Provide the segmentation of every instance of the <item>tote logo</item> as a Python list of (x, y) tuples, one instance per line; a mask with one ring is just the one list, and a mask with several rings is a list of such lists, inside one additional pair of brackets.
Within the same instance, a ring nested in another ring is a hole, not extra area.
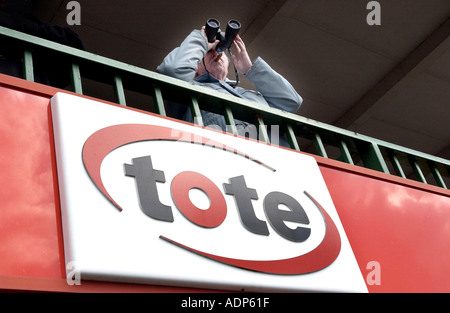
[[(174, 240), (160, 233), (158, 238), (174, 245), (174, 249), (180, 248), (216, 261), (252, 271), (275, 274), (303, 274), (318, 271), (327, 267), (335, 261), (341, 250), (341, 237), (335, 224), (324, 208), (307, 190), (298, 192), (304, 196), (289, 194), (282, 189), (261, 193), (257, 186), (248, 186), (249, 175), (255, 175), (244, 171), (241, 175), (230, 177), (219, 186), (210, 178), (196, 171), (190, 170), (187, 163), (186, 169), (176, 174), (171, 181), (167, 181), (166, 175), (169, 165), (154, 163), (152, 156), (159, 152), (153, 151), (147, 155), (133, 157), (131, 162), (122, 164), (125, 176), (135, 180), (136, 192), (142, 212), (155, 223), (169, 223), (176, 228), (177, 221), (174, 217), (174, 208), (178, 209), (185, 218), (191, 222), (193, 227), (201, 227), (208, 237), (208, 229), (218, 228), (223, 224), (230, 210), (236, 210), (240, 219), (232, 223), (240, 223), (242, 236), (249, 234), (268, 237), (274, 231), (285, 240), (298, 243), (307, 242), (313, 229), (309, 228), (310, 221), (304, 206), (311, 205), (319, 211), (325, 225), (325, 234), (322, 241), (312, 250), (293, 257), (271, 260), (257, 260), (224, 256), (192, 248), (192, 242), (182, 242)], [(209, 139), (205, 137), (160, 126), (141, 124), (123, 124), (104, 128), (92, 134), (85, 142), (83, 149), (83, 159), (84, 165), (91, 179), (105, 197), (120, 211), (127, 209), (116, 202), (106, 189), (100, 171), (103, 160), (113, 151), (126, 145), (148, 141), (165, 141), (175, 145), (195, 144), (204, 149), (214, 149), (220, 152), (222, 157), (221, 161), (228, 167), (234, 167), (237, 160), (256, 164), (265, 180), (271, 182), (270, 175), (276, 173), (277, 169), (231, 147)], [(196, 189), (201, 191), (209, 198), (209, 208), (201, 209), (190, 200), (189, 193)], [(158, 187), (168, 184), (173, 203), (162, 203)], [(262, 205), (266, 220), (256, 217), (254, 204)], [(226, 197), (232, 197), (236, 206), (227, 205)], [(295, 227), (287, 227), (286, 222), (295, 223)]]

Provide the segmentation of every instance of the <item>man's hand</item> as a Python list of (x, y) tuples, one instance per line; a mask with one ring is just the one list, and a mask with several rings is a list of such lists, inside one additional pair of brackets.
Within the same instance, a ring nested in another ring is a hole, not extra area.
[(249, 70), (252, 65), (252, 62), (248, 54), (244, 43), (239, 35), (238, 34), (233, 42), (233, 44), (234, 50), (231, 57), (233, 62), (236, 69), (239, 73), (244, 74)]
[[(212, 43), (208, 42), (208, 50), (207, 52), (211, 50), (211, 49), (215, 49), (219, 42), (219, 40), (216, 40)], [(205, 30), (205, 26), (203, 26), (201, 30), (202, 33), (206, 40), (207, 40), (207, 36)]]

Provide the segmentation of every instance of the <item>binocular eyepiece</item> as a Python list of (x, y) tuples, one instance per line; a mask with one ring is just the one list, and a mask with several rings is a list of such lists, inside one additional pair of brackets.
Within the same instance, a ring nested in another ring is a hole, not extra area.
[(226, 50), (230, 48), (233, 42), (241, 27), (240, 22), (236, 20), (232, 20), (228, 21), (227, 26), (225, 33), (220, 31), (220, 24), (218, 20), (212, 18), (207, 20), (205, 27), (205, 32), (209, 43), (213, 43), (216, 39), (220, 41), (216, 47), (216, 52), (221, 52)]

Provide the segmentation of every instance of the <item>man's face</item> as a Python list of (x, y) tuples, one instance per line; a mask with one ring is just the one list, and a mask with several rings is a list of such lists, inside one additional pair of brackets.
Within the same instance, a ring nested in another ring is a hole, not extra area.
[[(229, 62), (227, 56), (223, 53), (222, 57), (218, 58), (219, 54), (215, 49), (211, 49), (204, 57), (204, 64), (207, 70), (211, 75), (220, 80), (225, 80), (228, 74), (228, 70)], [(200, 62), (199, 65), (199, 71), (197, 72), (201, 75), (207, 72), (204, 71), (203, 62)]]

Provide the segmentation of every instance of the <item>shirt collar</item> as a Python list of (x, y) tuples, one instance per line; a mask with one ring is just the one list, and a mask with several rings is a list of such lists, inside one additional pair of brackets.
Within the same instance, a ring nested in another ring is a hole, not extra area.
[(215, 83), (219, 82), (219, 80), (212, 76), (208, 73), (206, 73), (196, 78), (195, 77), (195, 81), (203, 83), (209, 82), (213, 82)]
[[(220, 83), (220, 80), (217, 79), (208, 73), (206, 73), (202, 75), (195, 78), (195, 81), (202, 83)], [(229, 85), (231, 84), (235, 84), (235, 81), (229, 80), (228, 77), (225, 81), (225, 83)]]

